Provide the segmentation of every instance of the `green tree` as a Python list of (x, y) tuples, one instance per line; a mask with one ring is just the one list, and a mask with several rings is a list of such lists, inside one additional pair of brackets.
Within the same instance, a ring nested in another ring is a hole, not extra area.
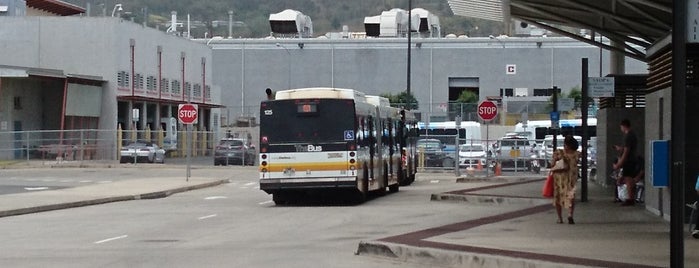
[(463, 90), (457, 99), (456, 102), (461, 103), (477, 103), (479, 99), (479, 95), (472, 91), (467, 90)]
[[(580, 86), (576, 86), (572, 88), (571, 89), (568, 94), (568, 98), (570, 98), (574, 99), (575, 107), (575, 109), (579, 109), (581, 107), (582, 103), (582, 92)], [(588, 97), (587, 99), (588, 103), (592, 103), (594, 101), (592, 98)]]
[(392, 107), (405, 108), (409, 110), (415, 110), (419, 107), (417, 99), (413, 95), (408, 93), (405, 91), (395, 95), (389, 93), (381, 94), (382, 97), (388, 98)]

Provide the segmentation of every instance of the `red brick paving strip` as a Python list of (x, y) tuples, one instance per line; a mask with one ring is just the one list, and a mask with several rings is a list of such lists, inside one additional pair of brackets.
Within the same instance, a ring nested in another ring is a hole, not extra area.
[[(456, 223), (390, 237), (380, 239), (379, 241), (401, 244), (418, 247), (439, 249), (493, 255), (505, 256), (515, 258), (535, 260), (586, 266), (607, 267), (630, 268), (659, 268), (655, 266), (642, 265), (575, 257), (508, 250), (452, 244), (438, 242), (426, 241), (425, 239), (450, 233), (462, 231), (485, 225), (539, 213), (552, 209), (553, 205), (548, 204), (492, 216), (473, 220)], [(471, 192), (541, 181), (545, 179), (537, 179), (528, 181), (508, 183), (488, 186), (449, 192), (447, 194), (463, 194), (476, 195)]]

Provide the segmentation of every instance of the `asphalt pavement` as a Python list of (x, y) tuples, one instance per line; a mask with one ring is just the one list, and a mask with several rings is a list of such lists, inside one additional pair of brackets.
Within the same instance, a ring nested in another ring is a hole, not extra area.
[[(505, 212), (500, 209), (494, 210), (492, 215), (405, 233), (398, 233), (373, 240), (360, 242), (356, 253), (360, 255), (383, 258), (428, 266), (451, 267), (668, 267), (670, 258), (669, 223), (645, 210), (642, 204), (631, 207), (622, 207), (612, 201), (610, 189), (604, 189), (590, 182), (589, 201), (576, 204), (575, 224), (557, 224), (551, 200), (540, 197), (542, 178), (531, 177), (459, 178), (450, 173), (424, 173), (419, 175), (424, 180), (436, 179), (454, 185), (452, 191), (433, 193), (429, 202), (453, 202), (461, 204), (467, 209), (471, 207), (512, 206), (512, 210)], [(182, 177), (165, 176), (159, 177), (138, 178), (60, 189), (0, 195), (0, 217), (4, 217), (122, 201), (166, 197), (176, 193), (209, 187), (227, 183), (228, 179), (196, 176), (186, 180)], [(686, 267), (697, 267), (699, 257), (692, 253), (699, 251), (699, 242), (687, 234), (685, 259)], [(33, 163), (24, 163), (12, 168), (40, 168), (51, 168), (56, 166)], [(111, 167), (112, 163), (76, 163), (72, 165)]]

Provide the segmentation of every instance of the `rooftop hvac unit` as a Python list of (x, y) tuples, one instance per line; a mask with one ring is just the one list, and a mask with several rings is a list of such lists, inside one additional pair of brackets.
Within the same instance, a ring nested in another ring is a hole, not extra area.
[(313, 34), (313, 28), (311, 18), (296, 10), (287, 9), (279, 13), (269, 15), (269, 20), (271, 28), (273, 34), (277, 34), (285, 36), (304, 38), (310, 38)]
[(376, 15), (378, 16), (366, 17), (365, 17), (364, 21), (365, 31), (367, 36), (375, 37), (379, 37), (380, 35), (380, 15)]
[(384, 11), (378, 16), (365, 17), (364, 22), (366, 35), (374, 37), (407, 37), (408, 29), (408, 23), (410, 23), (410, 29), (414, 32), (418, 32), (423, 37), (441, 37), (441, 28), (439, 22), (439, 18), (428, 11), (420, 8), (412, 9), (411, 18), (408, 18), (408, 12), (401, 9), (393, 9), (388, 11)]
[(420, 8), (416, 8), (411, 11), (413, 16), (417, 16), (418, 22), (413, 24), (412, 30), (419, 32), (421, 36), (426, 37), (441, 37), (441, 28), (439, 20), (439, 17), (424, 9)]

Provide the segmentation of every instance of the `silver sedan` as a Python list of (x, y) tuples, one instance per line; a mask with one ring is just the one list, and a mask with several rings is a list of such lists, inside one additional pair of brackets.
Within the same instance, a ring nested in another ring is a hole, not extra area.
[(129, 144), (123, 147), (120, 152), (120, 163), (148, 162), (149, 163), (165, 163), (165, 150), (159, 147), (158, 145), (151, 142), (143, 141), (136, 141)]

